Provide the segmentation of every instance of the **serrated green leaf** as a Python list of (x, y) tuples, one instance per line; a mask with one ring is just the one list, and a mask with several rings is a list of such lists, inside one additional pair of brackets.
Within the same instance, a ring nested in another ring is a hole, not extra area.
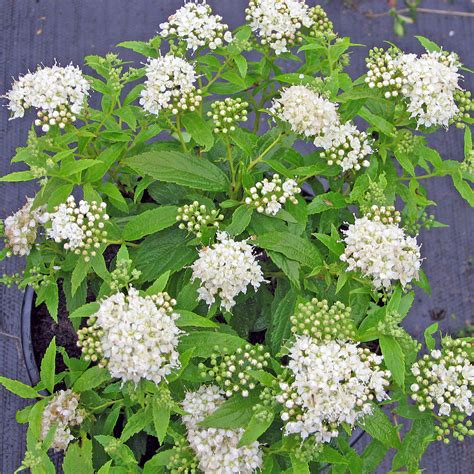
[(148, 425), (149, 421), (149, 413), (146, 409), (142, 408), (127, 419), (126, 423), (120, 437), (121, 442), (125, 442), (128, 440), (134, 435), (139, 432), (144, 430), (144, 428)]
[(16, 380), (9, 379), (6, 377), (0, 376), (0, 384), (6, 389), (18, 396), (22, 398), (29, 399), (33, 399), (38, 397), (37, 391), (28, 385)]
[(82, 438), (80, 442), (74, 442), (69, 444), (63, 460), (62, 467), (64, 474), (93, 474), (94, 470), (92, 462), (92, 441), (86, 438)]
[(155, 430), (160, 444), (164, 442), (168, 428), (170, 420), (170, 409), (166, 406), (155, 399), (152, 404), (153, 416), (153, 421)]
[(404, 388), (405, 380), (405, 357), (403, 351), (398, 342), (393, 336), (381, 335), (379, 339), (380, 345), (386, 366), (390, 371), (394, 380), (400, 387)]
[(181, 310), (179, 309), (175, 311), (181, 316), (176, 321), (176, 325), (179, 327), (194, 327), (211, 328), (215, 328), (219, 327), (219, 325), (207, 318), (186, 310)]
[(110, 375), (106, 369), (98, 366), (93, 366), (88, 369), (80, 375), (74, 383), (73, 387), (74, 391), (79, 392), (83, 392), (95, 388), (99, 386), (106, 381), (110, 379)]
[(356, 423), (371, 436), (379, 441), (384, 445), (390, 448), (400, 448), (400, 441), (395, 427), (393, 426), (388, 417), (378, 406), (373, 405), (373, 414), (365, 416), (360, 422)]
[(432, 333), (433, 334), (438, 330), (439, 324), (436, 322), (427, 327), (424, 332), (424, 337), (427, 348), (431, 351), (435, 349), (436, 345), (436, 340), (432, 337)]
[(210, 150), (214, 143), (214, 138), (210, 124), (206, 121), (197, 113), (190, 113), (182, 116), (182, 122), (186, 129), (186, 130), (197, 143), (205, 148), (205, 150)]
[(175, 224), (176, 222), (177, 206), (161, 206), (154, 209), (148, 210), (138, 215), (132, 217), (125, 226), (123, 232), (123, 238), (130, 241), (137, 240), (145, 236), (158, 232)]
[(225, 231), (232, 235), (236, 236), (242, 233), (248, 226), (250, 222), (252, 216), (253, 210), (250, 206), (242, 205), (235, 210), (233, 214), (231, 223), (227, 227)]
[(41, 362), (40, 369), (40, 378), (46, 388), (50, 393), (54, 393), (55, 378), (56, 366), (56, 337), (53, 337), (45, 353)]
[(308, 215), (311, 215), (326, 211), (333, 209), (340, 209), (346, 207), (346, 200), (342, 194), (335, 192), (329, 192), (324, 194), (316, 196), (307, 206), (307, 211)]
[(182, 353), (188, 350), (194, 348), (193, 357), (208, 357), (215, 352), (215, 347), (222, 348), (226, 348), (231, 353), (235, 352), (236, 349), (245, 345), (246, 341), (237, 336), (213, 331), (200, 331), (190, 333), (181, 337), (178, 351)]

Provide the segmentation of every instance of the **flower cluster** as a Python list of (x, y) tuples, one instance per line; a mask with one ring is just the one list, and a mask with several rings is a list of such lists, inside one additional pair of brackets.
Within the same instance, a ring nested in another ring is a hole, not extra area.
[(225, 390), (225, 394), (228, 398), (234, 393), (239, 393), (245, 398), (249, 396), (249, 391), (253, 390), (256, 386), (250, 375), (249, 371), (265, 369), (269, 365), (270, 354), (265, 351), (265, 347), (261, 345), (254, 345), (246, 344), (244, 348), (238, 348), (234, 354), (220, 356), (218, 347), (215, 348), (216, 352), (210, 356), (210, 369), (201, 363), (199, 368), (203, 377), (212, 377), (216, 383)]
[(69, 444), (74, 438), (70, 428), (81, 424), (85, 415), (84, 409), (79, 408), (79, 395), (69, 389), (67, 390), (61, 390), (55, 393), (54, 397), (50, 400), (43, 411), (41, 423), (41, 438), (44, 439), (50, 430), (56, 424), (55, 432), (52, 444), (52, 448), (57, 451), (66, 450)]
[(114, 270), (110, 274), (110, 280), (109, 285), (112, 292), (117, 292), (124, 288), (127, 288), (130, 284), (130, 283), (139, 279), (141, 272), (133, 267), (133, 261), (130, 259), (121, 259), (116, 262), (116, 266)]
[(327, 160), (329, 165), (335, 164), (341, 167), (343, 172), (352, 169), (357, 171), (364, 167), (370, 166), (369, 156), (373, 153), (372, 142), (368, 137), (366, 132), (359, 131), (356, 126), (350, 123), (346, 123), (339, 126), (334, 136), (332, 144), (321, 153), (321, 157)]
[(99, 367), (107, 367), (107, 359), (105, 359), (101, 341), (105, 334), (105, 332), (97, 323), (97, 317), (92, 316), (87, 319), (87, 324), (77, 331), (78, 340), (77, 341), (77, 346), (81, 348), (82, 356), (85, 361), (91, 361), (99, 365)]
[(23, 117), (26, 109), (32, 107), (38, 110), (35, 125), (41, 126), (43, 131), (47, 132), (51, 126), (56, 125), (63, 129), (67, 123), (76, 121), (76, 116), (82, 111), (90, 86), (79, 68), (71, 65), (65, 67), (56, 66), (39, 68), (35, 72), (26, 74), (13, 83), (12, 89), (5, 96), (9, 101), (8, 107), (13, 113), (13, 118)]
[(179, 207), (177, 211), (178, 213), (176, 219), (180, 223), (179, 228), (195, 234), (198, 238), (202, 236), (202, 232), (204, 228), (209, 227), (219, 228), (220, 222), (224, 219), (224, 215), (217, 210), (214, 209), (209, 211), (206, 207), (195, 200), (192, 204)]
[(4, 220), (4, 232), (6, 239), (5, 246), (10, 249), (12, 254), (22, 256), (28, 255), (37, 237), (37, 229), (39, 224), (43, 224), (47, 221), (49, 217), (43, 206), (32, 210), (33, 198), (28, 198), (24, 206), (15, 213)]
[(298, 336), (289, 353), (290, 360), (289, 367), (292, 379), (289, 383), (281, 382), (280, 387), (282, 391), (276, 400), (284, 406), (281, 417), (285, 424), (286, 434), (298, 433), (303, 439), (313, 435), (317, 444), (327, 442), (338, 435), (338, 428), (343, 422), (353, 426), (355, 422), (372, 411), (371, 403), (374, 399), (381, 401), (388, 398), (385, 389), (389, 384), (390, 372), (379, 369), (383, 358), (353, 343), (331, 341), (321, 344), (308, 336)]
[[(107, 362), (107, 366), (111, 375), (124, 381), (132, 381), (137, 384), (142, 378), (158, 383), (180, 365), (179, 360), (179, 354), (176, 349), (180, 332), (175, 323), (179, 316), (172, 310), (175, 303), (166, 293), (141, 297), (136, 289), (130, 287), (127, 296), (122, 293), (117, 293), (101, 301), (99, 310), (91, 321), (95, 332), (98, 328), (102, 331), (96, 340), (100, 340), (100, 350)], [(83, 345), (83, 350), (88, 346)]]
[(212, 50), (222, 46), (224, 41), (228, 42), (232, 42), (232, 35), (228, 30), (228, 25), (221, 23), (222, 17), (212, 14), (212, 9), (204, 0), (202, 3), (188, 2), (169, 17), (167, 22), (160, 24), (161, 31), (160, 33), (162, 37), (176, 36), (180, 39), (185, 41), (188, 49), (195, 51), (200, 47), (207, 46)]
[(340, 259), (348, 264), (347, 271), (359, 270), (363, 275), (372, 279), (375, 288), (381, 288), (390, 289), (393, 280), (399, 280), (404, 287), (414, 279), (417, 279), (421, 263), (420, 250), (415, 237), (407, 236), (402, 228), (395, 223), (387, 223), (364, 216), (355, 220), (354, 224), (349, 225), (348, 229), (342, 231), (345, 235), (344, 240), (346, 245), (345, 250)]
[(207, 115), (212, 118), (214, 125), (214, 133), (218, 134), (220, 133), (227, 134), (236, 130), (235, 124), (238, 122), (243, 122), (247, 121), (247, 117), (248, 111), (247, 112), (248, 103), (239, 98), (226, 98), (225, 100), (213, 102), (211, 105), (211, 111), (209, 111)]
[(270, 111), (273, 115), (289, 124), (293, 132), (308, 137), (316, 137), (315, 146), (322, 146), (328, 143), (331, 147), (333, 134), (332, 133), (334, 128), (339, 126), (339, 119), (337, 111), (337, 104), (333, 103), (316, 92), (303, 85), (295, 85), (282, 90), (280, 98), (274, 100), (272, 107)]
[(369, 219), (375, 222), (381, 222), (384, 224), (397, 224), (401, 222), (400, 212), (396, 210), (394, 206), (382, 206), (372, 205), (369, 211), (364, 215)]
[(310, 28), (313, 24), (313, 19), (309, 13), (309, 9), (303, 0), (250, 0), (248, 7), (245, 11), (246, 15), (246, 19), (253, 31), (257, 33), (260, 38), (262, 44), (270, 46), (275, 52), (278, 55), (289, 51), (289, 49), (301, 40), (301, 29), (304, 27)]
[(49, 214), (50, 226), (47, 230), (47, 236), (51, 239), (58, 243), (63, 242), (64, 250), (72, 250), (78, 255), (82, 255), (85, 261), (89, 261), (91, 257), (95, 256), (100, 245), (106, 242), (107, 232), (104, 228), (105, 222), (110, 218), (106, 212), (106, 204), (93, 201), (90, 203), (82, 199), (77, 205), (74, 196), (70, 195), (66, 202), (55, 207), (54, 213)]
[(366, 59), (367, 71), (367, 75), (365, 81), (371, 89), (376, 88), (384, 91), (385, 98), (396, 97), (400, 94), (403, 80), (401, 72), (397, 65), (396, 60), (400, 53), (398, 49), (392, 47), (385, 51), (383, 48), (375, 47), (369, 51), (369, 55)]
[(213, 304), (218, 296), (221, 300), (220, 306), (229, 311), (235, 304), (235, 297), (240, 293), (245, 293), (250, 283), (256, 291), (264, 280), (262, 271), (253, 254), (253, 247), (245, 241), (236, 242), (226, 232), (218, 232), (217, 237), (218, 242), (209, 248), (204, 248), (199, 251), (199, 257), (192, 265), (192, 282), (197, 278), (201, 281), (201, 286), (198, 290), (199, 297), (209, 305)]
[(216, 386), (202, 386), (195, 392), (188, 392), (183, 402), (183, 408), (187, 414), (182, 417), (187, 430), (187, 438), (199, 461), (199, 469), (207, 474), (227, 473), (232, 474), (250, 474), (261, 468), (263, 461), (263, 454), (256, 441), (246, 446), (238, 447), (244, 429), (228, 429), (206, 428), (200, 427), (199, 423), (214, 412), (225, 400), (220, 389)]
[(309, 9), (309, 16), (312, 23), (310, 28), (309, 35), (315, 37), (324, 37), (329, 35), (333, 33), (333, 23), (329, 19), (325, 11), (319, 4)]
[(309, 302), (303, 303), (299, 303), (295, 313), (290, 319), (292, 325), (291, 330), (294, 334), (307, 336), (311, 336), (314, 340), (327, 341), (337, 339), (341, 341), (351, 340), (355, 339), (356, 333), (356, 328), (354, 322), (351, 318), (351, 308), (345, 306), (342, 302), (336, 301), (331, 307), (326, 299), (320, 300), (314, 298)]
[(196, 74), (193, 66), (182, 58), (170, 54), (154, 59), (150, 59), (146, 67), (147, 80), (145, 82), (145, 87), (141, 93), (140, 103), (146, 111), (157, 116), (164, 110), (169, 110), (174, 114), (185, 110), (194, 111), (200, 105), (202, 98), (200, 94), (201, 91), (195, 88)]
[(255, 207), (259, 213), (264, 213), (270, 215), (276, 215), (285, 203), (289, 201), (294, 204), (299, 203), (295, 196), (301, 192), (297, 182), (293, 179), (288, 178), (283, 182), (278, 174), (274, 174), (271, 181), (266, 178), (256, 184), (249, 190), (250, 196), (245, 198), (245, 203)]

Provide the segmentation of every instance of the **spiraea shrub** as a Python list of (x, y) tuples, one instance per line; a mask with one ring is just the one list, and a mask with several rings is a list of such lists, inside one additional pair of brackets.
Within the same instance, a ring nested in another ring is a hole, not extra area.
[[(3, 220), (4, 257), (21, 256), (26, 262), (20, 273), (2, 276), (3, 284), (34, 287), (36, 305), (44, 303), (54, 321), (64, 306), (77, 333), (78, 359), (52, 340), (40, 364), (40, 381), (33, 387), (1, 377), (0, 384), (33, 403), (17, 413), (18, 423), (27, 423), (27, 452), (21, 468), (35, 473), (55, 472), (48, 451), (62, 451), (64, 473), (263, 473), (374, 472), (389, 450), (393, 455), (392, 472), (419, 472), (419, 463), (429, 443), (461, 441), (474, 433), (471, 423), (474, 378), (472, 340), (438, 335), (436, 323), (425, 330), (425, 341), (417, 341), (403, 327), (417, 291), (430, 292), (419, 231), (443, 226), (432, 212), (434, 204), (425, 186), (429, 179), (449, 176), (455, 189), (473, 207), (472, 100), (462, 78), (469, 72), (457, 55), (420, 36), (416, 53), (382, 45), (369, 51), (336, 33), (321, 6), (311, 7), (299, 0), (250, 0), (244, 24), (233, 31), (205, 2), (188, 2), (165, 21), (150, 42), (127, 41), (117, 46), (136, 52), (135, 65), (115, 54), (86, 57), (83, 65), (42, 65), (15, 80), (3, 98), (13, 118), (32, 122), (25, 145), (18, 148), (12, 161), (24, 167), (0, 179), (4, 182), (36, 181), (38, 192), (26, 198), (19, 211)], [(427, 143), (427, 135), (455, 127), (464, 129), (464, 156), (443, 157)], [(355, 79), (346, 72), (352, 50), (366, 57), (366, 74)], [(55, 370), (62, 357), (66, 370)]]

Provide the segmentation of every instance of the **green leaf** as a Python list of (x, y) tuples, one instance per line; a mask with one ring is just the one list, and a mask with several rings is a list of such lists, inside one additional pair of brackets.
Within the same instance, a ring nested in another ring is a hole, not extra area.
[(9, 174), (2, 177), (0, 177), (0, 182), (20, 182), (29, 181), (35, 179), (35, 177), (31, 171), (20, 171), (18, 172), (14, 172)]
[(38, 394), (36, 390), (29, 386), (19, 381), (14, 380), (6, 378), (7, 377), (0, 376), (0, 384), (6, 389), (18, 396), (22, 398), (31, 399), (38, 398)]
[(187, 131), (191, 136), (199, 145), (204, 146), (206, 151), (212, 148), (214, 142), (214, 138), (210, 124), (206, 121), (197, 113), (190, 113), (182, 116), (182, 122), (185, 127)]
[(59, 174), (62, 177), (67, 177), (85, 170), (90, 168), (99, 164), (96, 160), (89, 159), (74, 160), (63, 162)]
[(83, 392), (95, 388), (99, 386), (106, 381), (110, 380), (110, 376), (107, 370), (98, 366), (93, 366), (83, 372), (75, 382), (73, 386), (74, 391), (79, 392)]
[(98, 189), (98, 190), (106, 195), (109, 199), (113, 206), (125, 213), (128, 213), (129, 209), (128, 210), (128, 205), (121, 193), (118, 187), (111, 182), (103, 182)]
[(242, 205), (235, 210), (233, 214), (231, 223), (227, 227), (225, 231), (232, 235), (236, 236), (242, 233), (246, 229), (250, 222), (252, 216), (253, 210), (250, 206)]
[(167, 450), (161, 451), (156, 454), (150, 459), (145, 463), (143, 470), (143, 474), (156, 474), (161, 471), (158, 469), (170, 465), (171, 458), (176, 452), (172, 448)]
[(54, 393), (55, 378), (56, 362), (56, 339), (57, 338), (53, 337), (45, 353), (41, 362), (40, 369), (40, 379), (44, 384), (46, 388), (50, 393)]
[(128, 166), (137, 172), (140, 176), (148, 175), (158, 180), (178, 184), (192, 188), (208, 191), (224, 191), (228, 189), (229, 184), (228, 179), (224, 172), (219, 168), (206, 159), (194, 157), (195, 156), (173, 151), (159, 151), (155, 152), (149, 152), (126, 159), (122, 163)]
[(49, 313), (53, 319), (57, 322), (59, 298), (57, 282), (55, 281), (50, 281), (44, 288), (44, 294), (43, 292), (44, 301), (47, 307)]
[(313, 235), (333, 253), (337, 256), (340, 256), (344, 251), (344, 244), (337, 239), (333, 237), (326, 234), (317, 233)]
[(166, 406), (156, 399), (154, 399), (152, 404), (153, 412), (153, 421), (155, 430), (160, 444), (163, 444), (167, 432), (170, 419), (170, 410), (168, 406)]
[(402, 349), (397, 341), (393, 336), (381, 335), (379, 341), (386, 366), (390, 371), (394, 380), (400, 387), (404, 388), (405, 380), (405, 357)]
[(70, 314), (69, 313), (69, 318), (72, 319), (79, 318), (88, 317), (94, 314), (99, 310), (100, 306), (101, 305), (97, 302), (93, 302), (83, 305)]
[(170, 275), (170, 271), (167, 271), (162, 275), (146, 290), (145, 294), (148, 295), (154, 295), (164, 291), (168, 282)]
[(297, 294), (296, 290), (292, 287), (288, 292), (282, 285), (278, 285), (275, 297), (272, 307), (271, 326), (269, 331), (267, 331), (267, 336), (270, 340), (270, 346), (273, 353), (278, 353), (284, 341), (290, 337), (291, 333), (291, 325), (290, 318), (293, 313), (296, 302)]
[(247, 74), (248, 66), (246, 58), (242, 55), (238, 55), (233, 58), (236, 64), (240, 74), (244, 79)]
[(316, 214), (333, 209), (340, 209), (346, 207), (346, 200), (342, 194), (335, 192), (329, 192), (324, 194), (316, 196), (312, 201), (307, 207), (307, 211), (308, 215)]
[(435, 349), (436, 345), (436, 341), (435, 340), (432, 336), (438, 329), (439, 324), (437, 323), (433, 323), (433, 324), (426, 328), (424, 332), (424, 337), (427, 348), (431, 351)]
[(330, 464), (340, 464), (347, 465), (348, 461), (341, 453), (329, 445), (325, 444), (322, 448), (321, 452), (318, 456), (318, 461), (323, 462)]
[(91, 262), (86, 262), (81, 256), (77, 261), (72, 273), (71, 278), (71, 291), (73, 297), (81, 284), (87, 276), (91, 266)]
[(138, 41), (126, 41), (118, 44), (117, 43), (117, 47), (121, 47), (124, 48), (129, 49), (142, 55), (146, 57), (157, 58), (158, 54), (157, 49), (146, 42)]
[(415, 37), (425, 49), (429, 52), (441, 51), (441, 47), (439, 46), (434, 42), (430, 40), (423, 36), (417, 35), (415, 35)]
[(377, 130), (388, 136), (394, 136), (394, 126), (384, 118), (371, 112), (367, 108), (363, 108), (359, 111), (359, 115)]
[(474, 191), (470, 185), (463, 179), (461, 171), (458, 170), (452, 174), (452, 180), (455, 187), (461, 196), (468, 202), (471, 207), (474, 207)]
[(144, 430), (144, 428), (148, 425), (149, 421), (149, 412), (143, 408), (138, 411), (128, 418), (124, 428), (121, 434), (120, 439), (122, 442), (126, 442), (128, 440), (134, 435), (139, 432)]
[(119, 160), (126, 146), (122, 143), (116, 143), (106, 147), (99, 155), (95, 160), (97, 165), (92, 168), (87, 170), (85, 174), (84, 181), (88, 183), (97, 181), (101, 180), (113, 164), (114, 162)]
[(94, 470), (92, 462), (92, 441), (86, 438), (82, 438), (81, 442), (70, 443), (68, 447), (63, 460), (62, 467), (64, 474), (94, 474)]
[(274, 418), (274, 413), (272, 416), (265, 420), (261, 420), (255, 415), (253, 415), (248, 424), (239, 442), (238, 447), (248, 445), (258, 440), (259, 437), (270, 427), (272, 423)]
[(275, 251), (281, 253), (291, 260), (295, 260), (307, 267), (314, 268), (322, 263), (321, 257), (317, 249), (308, 239), (286, 232), (272, 232), (257, 236), (256, 245), (264, 249)]
[(187, 310), (179, 310), (178, 308), (177, 312), (180, 316), (178, 320), (176, 320), (176, 325), (179, 327), (187, 327), (192, 326), (190, 327), (216, 328), (220, 326), (218, 324), (204, 317)]
[(232, 354), (237, 348), (242, 347), (246, 344), (245, 340), (233, 335), (219, 332), (209, 331), (200, 331), (198, 332), (192, 332), (181, 337), (179, 345), (179, 352), (182, 353), (193, 348), (195, 349), (193, 355), (195, 357), (202, 357), (206, 358), (215, 352), (215, 347), (221, 348), (225, 348)]
[(381, 442), (385, 446), (392, 448), (399, 448), (400, 444), (396, 428), (393, 426), (388, 417), (378, 406), (374, 405), (372, 406), (373, 411), (371, 415), (366, 415), (360, 422), (356, 423), (371, 436)]
[(123, 231), (123, 238), (130, 241), (137, 240), (147, 235), (155, 233), (171, 226), (176, 223), (177, 206), (161, 206), (154, 209), (148, 210), (131, 218), (127, 223)]

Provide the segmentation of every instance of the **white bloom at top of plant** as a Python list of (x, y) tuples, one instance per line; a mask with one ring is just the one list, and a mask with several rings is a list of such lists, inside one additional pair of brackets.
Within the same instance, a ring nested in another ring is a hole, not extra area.
[(184, 423), (187, 429), (187, 438), (199, 461), (199, 469), (208, 474), (235, 474), (239, 473), (246, 474), (253, 473), (262, 466), (263, 456), (257, 441), (239, 448), (238, 444), (244, 431), (243, 429), (228, 429), (206, 428), (197, 425), (224, 403), (225, 399), (218, 386), (210, 386), (202, 386), (195, 392), (188, 392), (183, 401), (183, 408), (187, 414), (182, 417)]
[(21, 256), (28, 255), (36, 239), (38, 225), (43, 224), (47, 221), (49, 217), (45, 210), (44, 205), (32, 211), (33, 199), (28, 197), (25, 205), (15, 213), (4, 220), (4, 231), (6, 239), (5, 246), (9, 248), (13, 254)]
[(199, 257), (191, 267), (193, 271), (192, 282), (197, 278), (201, 281), (201, 286), (198, 290), (199, 297), (209, 305), (213, 304), (218, 296), (221, 300), (221, 306), (229, 311), (235, 304), (235, 297), (240, 293), (246, 293), (248, 284), (252, 284), (256, 291), (264, 280), (262, 271), (253, 254), (253, 247), (245, 241), (235, 241), (225, 232), (217, 232), (217, 238), (218, 242), (210, 247), (205, 247), (199, 251)]
[(339, 126), (339, 119), (337, 111), (337, 104), (333, 103), (316, 92), (302, 85), (294, 85), (282, 90), (280, 98), (274, 100), (272, 107), (270, 111), (273, 115), (286, 122), (290, 125), (293, 132), (308, 137), (315, 137), (315, 146), (323, 146), (332, 144), (334, 129)]
[(56, 429), (51, 447), (56, 451), (65, 450), (74, 437), (71, 433), (70, 427), (80, 425), (84, 419), (85, 413), (83, 409), (79, 408), (79, 395), (69, 389), (58, 391), (48, 403), (43, 411), (41, 423), (41, 438), (44, 440), (52, 426), (57, 424)]
[(250, 0), (248, 8), (246, 10), (246, 19), (253, 31), (255, 31), (260, 38), (262, 44), (267, 44), (274, 50), (277, 55), (288, 51), (300, 39), (301, 35), (300, 31), (302, 27), (311, 27), (314, 22), (307, 6), (303, 0)]
[(61, 204), (55, 208), (55, 212), (49, 214), (49, 218), (51, 225), (47, 230), (48, 237), (56, 242), (64, 242), (63, 246), (65, 250), (72, 250), (77, 254), (83, 255), (86, 261), (95, 256), (97, 250), (106, 240), (105, 222), (110, 218), (106, 213), (106, 203), (89, 202), (82, 200), (76, 203), (74, 196), (70, 195), (66, 202)]
[(265, 178), (261, 181), (257, 182), (249, 191), (250, 196), (245, 198), (245, 204), (256, 207), (257, 211), (261, 213), (265, 213), (269, 215), (276, 215), (285, 203), (288, 201), (298, 205), (298, 201), (295, 196), (301, 192), (297, 182), (293, 179), (288, 178), (283, 181), (278, 174), (274, 174), (271, 180)]
[(172, 310), (174, 300), (169, 301), (166, 294), (161, 294), (150, 296), (140, 296), (136, 288), (130, 287), (127, 296), (122, 293), (117, 293), (101, 301), (99, 311), (94, 315), (96, 325), (102, 329), (100, 338), (101, 348), (104, 358), (108, 360), (107, 366), (111, 375), (124, 381), (131, 381), (138, 383), (142, 378), (158, 383), (180, 365), (179, 354), (176, 349), (180, 332), (174, 321), (180, 316)]
[(334, 131), (332, 144), (321, 153), (321, 156), (326, 159), (329, 165), (337, 164), (341, 167), (343, 172), (352, 169), (357, 171), (364, 167), (368, 167), (370, 164), (369, 158), (373, 151), (372, 144), (366, 133), (358, 130), (356, 126), (350, 123), (346, 123), (341, 125)]
[(384, 223), (379, 220), (372, 220), (365, 216), (360, 218), (356, 218), (354, 224), (349, 225), (348, 229), (343, 231), (345, 235), (344, 240), (346, 247), (340, 258), (348, 264), (347, 271), (359, 270), (363, 275), (372, 279), (375, 287), (389, 289), (394, 281), (399, 280), (403, 287), (414, 279), (417, 279), (421, 263), (420, 250), (415, 237), (407, 236), (402, 228), (395, 223)]
[(449, 126), (449, 121), (454, 118), (458, 111), (454, 96), (455, 92), (460, 88), (458, 84), (460, 76), (458, 72), (458, 60), (453, 53), (447, 56), (440, 52), (428, 52), (418, 58), (413, 54), (402, 54), (396, 63), (402, 72), (403, 82), (401, 94), (409, 100), (408, 111), (417, 120), (417, 124), (429, 127), (435, 125)]
[(194, 111), (201, 101), (201, 97), (195, 87), (196, 75), (194, 67), (187, 61), (171, 54), (157, 58), (149, 59), (146, 68), (147, 79), (145, 82), (145, 87), (141, 93), (140, 103), (146, 111), (155, 115), (159, 115), (162, 110), (170, 109), (175, 115), (180, 110), (187, 110)]
[(339, 434), (338, 429), (341, 423), (346, 423), (352, 426), (358, 420), (371, 412), (371, 403), (374, 399), (381, 401), (388, 398), (385, 390), (389, 383), (388, 379), (390, 373), (379, 368), (383, 358), (365, 349), (358, 347), (356, 343), (331, 341), (324, 343), (318, 342), (308, 336), (297, 336), (294, 344), (289, 351), (290, 362), (288, 366), (294, 380), (290, 383), (281, 383), (282, 394), (277, 396), (277, 401), (283, 404), (282, 419), (285, 423), (285, 434), (297, 433), (304, 439), (311, 435), (315, 436), (316, 443), (328, 442)]
[(8, 107), (13, 113), (12, 118), (20, 118), (24, 116), (25, 110), (31, 107), (38, 109), (38, 119), (35, 125), (42, 125), (43, 131), (48, 131), (50, 126), (58, 124), (62, 129), (66, 123), (74, 121), (83, 108), (90, 86), (79, 68), (72, 65), (64, 67), (55, 65), (51, 67), (38, 67), (36, 72), (29, 72), (14, 82), (11, 89), (5, 96), (9, 101)]
[(195, 51), (200, 47), (207, 46), (212, 50), (223, 45), (224, 40), (228, 42), (232, 41), (232, 34), (228, 31), (228, 26), (222, 22), (222, 16), (212, 14), (212, 9), (205, 1), (199, 2), (191, 2), (187, 3), (168, 18), (168, 21), (160, 24), (162, 37), (175, 36), (186, 41), (188, 49)]

